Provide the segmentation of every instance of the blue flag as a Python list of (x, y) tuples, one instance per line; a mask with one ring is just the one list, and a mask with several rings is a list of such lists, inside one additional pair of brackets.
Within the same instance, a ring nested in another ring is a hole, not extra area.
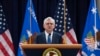
[(100, 31), (100, 20), (97, 10), (96, 4), (96, 0), (91, 0), (90, 5), (88, 12), (87, 19), (84, 31), (82, 38), (82, 55), (85, 56), (100, 56), (100, 48), (98, 48), (97, 43), (97, 37), (96, 33)]
[(27, 41), (31, 35), (35, 33), (39, 33), (40, 32), (37, 21), (35, 14), (34, 8), (31, 0), (27, 0), (27, 4), (25, 16), (22, 30), (20, 38), (20, 41), (18, 51), (18, 56), (24, 56), (20, 46), (20, 43)]

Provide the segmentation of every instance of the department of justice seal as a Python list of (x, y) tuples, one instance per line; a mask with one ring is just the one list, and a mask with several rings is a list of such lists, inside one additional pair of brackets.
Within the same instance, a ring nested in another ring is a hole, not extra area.
[(44, 51), (42, 56), (62, 56), (60, 51), (58, 49), (54, 48), (49, 48)]

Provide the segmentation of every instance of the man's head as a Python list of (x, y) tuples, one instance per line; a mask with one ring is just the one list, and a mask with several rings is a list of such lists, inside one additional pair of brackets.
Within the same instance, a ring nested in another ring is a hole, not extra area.
[(51, 33), (55, 27), (55, 21), (52, 17), (48, 17), (44, 19), (44, 21), (43, 26), (46, 32)]

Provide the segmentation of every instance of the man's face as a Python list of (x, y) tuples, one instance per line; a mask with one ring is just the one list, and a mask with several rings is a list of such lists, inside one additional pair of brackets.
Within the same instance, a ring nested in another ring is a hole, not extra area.
[(48, 19), (43, 26), (44, 26), (44, 29), (48, 32), (54, 31), (52, 30), (55, 28), (55, 24), (52, 20)]

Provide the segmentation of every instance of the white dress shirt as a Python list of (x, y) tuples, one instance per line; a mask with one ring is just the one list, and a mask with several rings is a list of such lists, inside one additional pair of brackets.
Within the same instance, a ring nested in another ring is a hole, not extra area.
[(53, 30), (51, 33), (47, 33), (45, 30), (46, 42), (48, 42), (48, 35), (51, 34), (50, 36), (51, 42), (52, 42)]

